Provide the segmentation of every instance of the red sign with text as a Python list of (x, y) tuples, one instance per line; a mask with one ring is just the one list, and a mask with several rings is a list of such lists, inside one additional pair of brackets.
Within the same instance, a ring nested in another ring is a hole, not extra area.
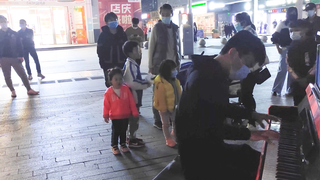
[(141, 19), (141, 3), (139, 2), (128, 2), (128, 0), (124, 0), (114, 1), (115, 0), (109, 1), (103, 0), (99, 0), (99, 11), (100, 25), (101, 27), (105, 25), (104, 18), (105, 15), (110, 12), (114, 12), (118, 17), (118, 24), (122, 26), (124, 30), (132, 25), (131, 19), (134, 17)]

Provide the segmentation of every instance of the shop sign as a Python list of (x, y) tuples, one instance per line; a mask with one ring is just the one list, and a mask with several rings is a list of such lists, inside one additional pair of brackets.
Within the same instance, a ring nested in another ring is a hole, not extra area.
[(123, 3), (119, 3), (115, 4), (111, 4), (111, 12), (115, 12), (113, 13), (117, 14), (119, 23), (124, 26), (131, 25), (132, 13), (131, 4)]
[(104, 17), (108, 12), (112, 12), (116, 14), (118, 17), (118, 21), (119, 25), (123, 27), (123, 29), (125, 29), (131, 26), (132, 22), (132, 18), (135, 17), (141, 19), (141, 3), (139, 2), (128, 2), (132, 0), (98, 0), (99, 4), (99, 16), (100, 24), (101, 26), (105, 25), (104, 18)]
[(128, 0), (128, 2), (141, 2), (141, 0)]
[(268, 13), (283, 13), (287, 12), (287, 8), (280, 8), (278, 9), (274, 9), (268, 10)]

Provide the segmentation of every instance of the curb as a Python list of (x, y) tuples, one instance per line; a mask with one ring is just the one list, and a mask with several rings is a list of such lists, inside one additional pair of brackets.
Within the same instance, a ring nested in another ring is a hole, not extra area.
[(83, 48), (97, 46), (96, 43), (95, 44), (91, 44), (79, 45), (69, 45), (63, 46), (53, 47), (55, 46), (51, 47), (38, 47), (37, 46), (36, 51), (45, 51), (60, 50), (72, 49)]

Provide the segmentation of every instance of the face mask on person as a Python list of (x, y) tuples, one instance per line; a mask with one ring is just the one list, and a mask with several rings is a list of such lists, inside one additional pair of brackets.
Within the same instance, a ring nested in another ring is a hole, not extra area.
[(22, 28), (25, 28), (26, 26), (26, 24), (20, 24), (21, 29)]
[(8, 27), (6, 22), (4, 23), (0, 23), (1, 28), (7, 28)]
[(238, 33), (240, 31), (243, 30), (243, 28), (239, 22), (236, 22), (234, 25), (235, 28)]
[(175, 69), (174, 71), (173, 69), (171, 76), (172, 78), (176, 78), (176, 77), (178, 73), (179, 72)]
[(315, 15), (315, 11), (313, 10), (308, 10), (307, 13), (308, 13), (308, 17), (313, 17)]
[(242, 80), (247, 77), (247, 76), (250, 72), (250, 69), (245, 65), (243, 65), (240, 69), (236, 71), (236, 70), (231, 69), (230, 76), (229, 74), (229, 79), (234, 80)]
[(300, 40), (301, 38), (301, 36), (300, 31), (295, 31), (290, 33), (290, 38), (293, 40)]
[(110, 29), (116, 29), (118, 25), (118, 21), (110, 21), (112, 22), (108, 22), (108, 25)]
[(161, 19), (164, 24), (169, 25), (171, 21), (171, 17), (162, 17)]

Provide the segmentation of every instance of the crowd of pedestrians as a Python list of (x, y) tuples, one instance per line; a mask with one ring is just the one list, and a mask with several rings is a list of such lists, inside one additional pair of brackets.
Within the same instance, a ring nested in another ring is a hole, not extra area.
[[(108, 61), (108, 58), (114, 56), (110, 51), (108, 55), (104, 49), (108, 41), (102, 39), (106, 31), (116, 46), (108, 49), (114, 49), (122, 46), (123, 53), (127, 60), (122, 59), (110, 58), (110, 65), (103, 70), (109, 74), (109, 80), (112, 85), (105, 93), (104, 108), (103, 116), (108, 123), (110, 118), (113, 124), (111, 145), (114, 154), (120, 154), (116, 137), (120, 136), (120, 149), (124, 152), (129, 152), (128, 148), (124, 142), (127, 133), (126, 140), (130, 148), (141, 147), (145, 145), (142, 139), (136, 138), (135, 134), (139, 126), (138, 110), (141, 106), (142, 90), (153, 85), (153, 101), (154, 127), (163, 131), (167, 147), (178, 147), (183, 172), (186, 179), (205, 179), (212, 176), (212, 168), (206, 164), (213, 163), (219, 168), (214, 170), (215, 176), (227, 179), (254, 179), (259, 161), (260, 153), (246, 144), (234, 145), (223, 143), (224, 139), (260, 141), (259, 140), (278, 139), (279, 133), (269, 130), (250, 131), (244, 127), (235, 127), (224, 123), (225, 118), (242, 119), (249, 119), (251, 123), (264, 127), (262, 121), (267, 119), (276, 121), (280, 118), (256, 112), (256, 105), (252, 94), (255, 84), (261, 84), (271, 76), (267, 68), (263, 68), (269, 61), (263, 44), (257, 36), (256, 28), (246, 12), (236, 14), (234, 25), (224, 25), (225, 35), (229, 37), (228, 28), (235, 32), (225, 45), (219, 54), (209, 58), (198, 58), (189, 69), (183, 91), (177, 78), (180, 68), (180, 46), (179, 27), (171, 21), (173, 10), (169, 4), (164, 4), (160, 9), (161, 18), (151, 31), (149, 39), (148, 65), (150, 74), (154, 76), (153, 80), (142, 79), (140, 70), (141, 50), (141, 43), (147, 29), (142, 30), (137, 28), (138, 20), (133, 18), (133, 25), (125, 31), (127, 38), (117, 38), (116, 33), (123, 34), (122, 28), (117, 25), (112, 28), (121, 30), (110, 33), (112, 24), (117, 21), (117, 17), (113, 15), (111, 20), (107, 18), (113, 13), (108, 13), (105, 18), (107, 25), (103, 27), (98, 46), (98, 51), (100, 62)], [(308, 13), (308, 18), (304, 20), (297, 20), (297, 11), (295, 7), (288, 8), (286, 20), (276, 25), (272, 40), (281, 56), (278, 73), (272, 91), (272, 95), (280, 95), (286, 75), (288, 71), (287, 94), (293, 94), (294, 104), (299, 104), (304, 96), (304, 90), (308, 83), (314, 83), (315, 53), (318, 37), (318, 17), (313, 3), (308, 3), (305, 9)], [(228, 88), (231, 80), (241, 80), (241, 92), (240, 96), (243, 106), (229, 103)], [(211, 153), (199, 153), (199, 147), (194, 143), (204, 145), (212, 151)], [(124, 85), (118, 80), (124, 78)], [(114, 66), (123, 67), (122, 71)], [(120, 105), (123, 111), (117, 110)], [(126, 134), (128, 123), (130, 128)], [(113, 121), (119, 121), (118, 125)], [(104, 56), (99, 55), (103, 52)]]
[[(260, 84), (270, 77), (267, 68), (262, 69), (269, 62), (264, 45), (257, 36), (256, 28), (246, 12), (236, 14), (233, 24), (228, 23), (223, 26), (226, 38), (230, 38), (224, 46), (220, 53), (209, 58), (197, 58), (189, 68), (183, 90), (177, 77), (180, 70), (181, 57), (180, 46), (179, 26), (172, 22), (173, 10), (172, 6), (168, 4), (163, 4), (159, 11), (161, 19), (152, 29), (148, 38), (148, 30), (145, 26), (143, 30), (139, 27), (139, 18), (133, 18), (131, 27), (124, 30), (118, 23), (118, 16), (112, 12), (107, 13), (104, 18), (106, 24), (102, 29), (97, 45), (97, 51), (100, 66), (104, 73), (106, 89), (103, 104), (103, 117), (106, 123), (112, 122), (111, 143), (111, 149), (114, 155), (130, 152), (130, 148), (139, 148), (145, 146), (145, 142), (136, 135), (139, 128), (139, 111), (142, 104), (143, 90), (153, 86), (153, 94), (152, 103), (154, 118), (153, 126), (163, 132), (166, 145), (171, 148), (178, 147), (178, 152), (181, 158), (181, 165), (185, 179), (207, 179), (213, 175), (218, 179), (254, 179), (261, 154), (245, 144), (239, 145), (225, 144), (224, 139), (257, 141), (264, 140), (278, 140), (279, 133), (271, 130), (263, 130), (251, 131), (247, 128), (242, 126), (236, 127), (225, 123), (225, 118), (240, 119), (249, 119), (251, 124), (258, 124), (264, 129), (263, 120), (280, 121), (276, 116), (255, 112), (256, 105), (253, 95), (254, 84)], [(314, 3), (308, 3), (305, 8), (309, 18), (302, 20), (297, 18), (298, 14), (297, 8), (291, 6), (286, 13), (286, 20), (278, 24), (273, 23), (275, 30), (271, 40), (275, 45), (280, 56), (279, 69), (272, 90), (272, 96), (280, 96), (286, 77), (287, 81), (286, 95), (293, 95), (294, 105), (298, 105), (306, 95), (304, 90), (309, 83), (314, 83), (315, 79), (316, 49), (320, 41), (320, 18), (316, 13), (316, 7)], [(41, 73), (40, 65), (33, 40), (33, 31), (27, 27), (27, 23), (23, 18), (20, 22), (21, 31), (16, 32), (7, 27), (7, 19), (0, 14), (0, 62), (6, 83), (10, 90), (12, 97), (17, 97), (11, 79), (11, 66), (16, 71), (26, 88), (29, 95), (36, 95), (40, 93), (31, 89), (29, 81), (33, 79), (29, 63), (29, 53), (34, 60), (38, 75), (42, 79), (46, 77)], [(229, 85), (232, 80), (241, 80), (241, 91), (240, 98), (243, 106), (229, 103)], [(140, 70), (143, 42), (148, 39), (148, 58), (149, 78), (143, 78)], [(198, 145), (202, 145), (211, 152), (202, 154)], [(26, 73), (21, 63), (25, 60)]]
[(40, 66), (35, 49), (34, 50), (33, 34), (32, 30), (25, 28), (26, 22), (25, 20), (20, 20), (21, 29), (18, 33), (9, 28), (7, 18), (1, 15), (0, 16), (0, 24), (1, 28), (0, 33), (0, 62), (7, 87), (11, 90), (11, 97), (15, 98), (17, 95), (13, 86), (11, 78), (11, 67), (13, 68), (21, 79), (24, 85), (27, 90), (27, 95), (36, 95), (40, 93), (33, 90), (30, 86), (27, 75), (22, 64), (25, 58), (26, 62), (26, 66), (28, 73), (30, 81), (32, 78), (31, 72), (29, 64), (29, 52), (34, 59), (36, 63), (38, 72), (38, 76), (43, 79), (45, 77), (41, 73)]

